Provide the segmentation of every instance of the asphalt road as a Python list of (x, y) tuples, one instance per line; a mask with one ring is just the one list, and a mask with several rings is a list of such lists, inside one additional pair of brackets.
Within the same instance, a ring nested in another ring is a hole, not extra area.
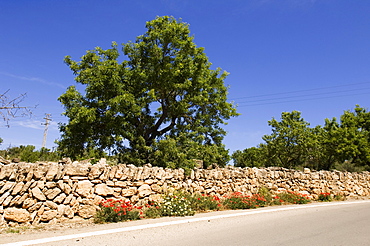
[(251, 210), (235, 211), (223, 211), (197, 215), (193, 217), (169, 218), (128, 222), (95, 226), (72, 231), (61, 231), (45, 234), (41, 233), (37, 234), (15, 235), (11, 237), (0, 237), (1, 246), (26, 245), (56, 246), (77, 245), (97, 245), (101, 246), (108, 245), (133, 245), (169, 245), (173, 246), (192, 245), (211, 246), (224, 245), (310, 245), (370, 245), (370, 200), (363, 201), (320, 203), (314, 203), (306, 205), (278, 206)]

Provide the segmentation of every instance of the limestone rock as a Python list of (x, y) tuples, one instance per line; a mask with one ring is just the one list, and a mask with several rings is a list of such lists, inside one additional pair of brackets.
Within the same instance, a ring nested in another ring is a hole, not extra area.
[(42, 192), (39, 188), (40, 187), (34, 187), (31, 191), (31, 192), (33, 196), (34, 197), (39, 200), (41, 201), (45, 201), (46, 199), (45, 195)]
[(54, 177), (58, 174), (59, 170), (59, 165), (55, 163), (52, 163), (49, 167), (49, 169), (45, 176), (46, 180), (50, 181), (54, 179)]
[(82, 163), (77, 163), (67, 164), (64, 169), (65, 173), (65, 175), (72, 176), (87, 176), (91, 167), (91, 164), (89, 163), (84, 163), (80, 162)]
[(57, 217), (58, 213), (58, 211), (56, 210), (47, 210), (49, 211), (45, 211), (41, 214), (40, 219), (40, 221), (46, 222), (51, 220)]
[(122, 189), (121, 194), (121, 195), (125, 197), (129, 197), (135, 195), (137, 191), (137, 188), (135, 187), (131, 187), (128, 189)]
[(6, 220), (13, 221), (21, 223), (29, 222), (31, 219), (31, 214), (25, 209), (12, 208), (8, 208), (4, 210), (4, 219)]
[(53, 202), (58, 203), (63, 203), (64, 199), (68, 196), (64, 193), (62, 193), (56, 197), (53, 201)]
[(87, 197), (90, 193), (91, 195), (93, 185), (90, 181), (86, 180), (82, 180), (84, 181), (80, 181), (77, 183), (76, 192), (80, 195), (84, 197)]
[(80, 217), (85, 218), (90, 218), (94, 216), (96, 212), (96, 207), (91, 205), (83, 205), (78, 208), (77, 213)]
[(55, 209), (54, 210), (58, 209), (58, 205), (55, 203), (51, 201), (46, 201), (45, 204), (47, 206), (51, 209)]
[(149, 185), (148, 184), (145, 184), (141, 185), (138, 189), (138, 194), (139, 198), (142, 198), (148, 196), (152, 193), (152, 191)]
[(0, 193), (1, 194), (2, 194), (7, 191), (12, 189), (15, 184), (17, 183), (14, 182), (6, 182), (4, 186), (1, 188)]
[(109, 187), (105, 184), (99, 184), (95, 186), (95, 193), (101, 196), (103, 196), (112, 195), (114, 191), (113, 189)]
[(53, 188), (55, 189), (48, 190), (45, 192), (45, 196), (50, 200), (52, 200), (58, 195), (62, 192), (59, 188)]
[(0, 157), (0, 163), (6, 164), (10, 164), (11, 162), (8, 160), (7, 160), (1, 156)]
[(36, 204), (37, 200), (36, 200), (32, 198), (29, 198), (25, 199), (25, 200), (22, 205), (22, 208), (27, 209), (31, 207)]

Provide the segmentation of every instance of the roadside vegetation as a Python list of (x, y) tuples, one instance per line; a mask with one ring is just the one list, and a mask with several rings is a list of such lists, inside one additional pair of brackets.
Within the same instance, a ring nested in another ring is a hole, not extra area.
[[(271, 206), (293, 204), (306, 204), (312, 201), (307, 195), (294, 192), (283, 192), (274, 196), (266, 187), (260, 187), (258, 194), (246, 195), (240, 192), (235, 192), (221, 197), (213, 195), (206, 195), (197, 193), (193, 194), (181, 191), (173, 191), (166, 194), (159, 201), (150, 201), (139, 206), (133, 206), (130, 201), (107, 199), (100, 203), (100, 208), (94, 218), (94, 223), (101, 223), (127, 221), (149, 218), (157, 218), (167, 216), (191, 216), (197, 213), (225, 210), (250, 209)], [(329, 193), (321, 193), (316, 201), (324, 201), (343, 200), (342, 196), (334, 196)]]

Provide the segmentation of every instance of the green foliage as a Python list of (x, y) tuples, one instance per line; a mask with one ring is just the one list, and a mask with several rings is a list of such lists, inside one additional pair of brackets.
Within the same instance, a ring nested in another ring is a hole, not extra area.
[(192, 195), (190, 194), (187, 195), (187, 198), (190, 202), (192, 209), (193, 210), (199, 212), (214, 210), (220, 210), (222, 205), (220, 199), (218, 196), (211, 196), (197, 193)]
[(267, 143), (263, 146), (266, 150), (266, 157), (269, 166), (279, 166), (287, 168), (292, 168), (305, 163), (310, 145), (309, 137), (311, 132), (310, 133), (309, 123), (305, 121), (301, 117), (301, 113), (297, 111), (292, 111), (291, 113), (287, 112), (282, 113), (280, 122), (273, 118), (273, 119), (267, 123), (272, 127), (272, 134), (263, 136), (262, 139)]
[(162, 203), (161, 204), (161, 215), (164, 216), (190, 216), (195, 214), (195, 212), (192, 208), (191, 206), (191, 202), (187, 198), (188, 196), (184, 193), (179, 191), (175, 191), (175, 192), (167, 194), (164, 198)]
[(258, 193), (260, 196), (265, 198), (267, 203), (269, 204), (270, 203), (273, 201), (273, 196), (270, 190), (266, 187), (263, 186), (259, 188)]
[(120, 162), (141, 165), (149, 162), (161, 166), (180, 167), (193, 165), (190, 159), (201, 159), (208, 163), (216, 162), (221, 166), (226, 164), (229, 159), (228, 152), (221, 143), (226, 133), (220, 126), (226, 124), (226, 120), (238, 115), (233, 105), (227, 102), (227, 89), (224, 84), (227, 73), (218, 69), (214, 70), (210, 69), (211, 64), (201, 48), (196, 46), (190, 33), (189, 25), (171, 17), (163, 16), (146, 23), (147, 32), (134, 41), (122, 45), (123, 55), (129, 59), (119, 63), (120, 54), (117, 43), (113, 43), (111, 49), (104, 50), (99, 47), (89, 51), (77, 62), (66, 56), (65, 61), (76, 76), (75, 81), (85, 86), (85, 93), (81, 94), (74, 85), (58, 98), (65, 108), (64, 115), (69, 118), (68, 123), (59, 125), (62, 135), (58, 145), (63, 154), (75, 158), (93, 150), (101, 154), (105, 152), (119, 154)]
[(343, 171), (370, 171), (370, 113), (356, 104), (355, 112), (345, 111), (338, 122), (336, 118), (331, 119), (325, 119), (325, 125), (312, 128), (309, 127), (309, 123), (302, 118), (300, 112), (295, 111), (291, 112), (282, 112), (281, 121), (273, 119), (268, 123), (272, 128), (272, 134), (263, 136), (264, 144), (261, 144), (257, 147), (249, 148), (242, 151), (237, 151), (233, 153), (232, 157), (236, 166), (244, 167), (247, 166), (279, 166), (287, 168), (294, 168), (307, 167), (317, 170), (328, 170), (335, 169)]
[(142, 207), (138, 207), (134, 206), (128, 201), (108, 199), (99, 204), (100, 210), (98, 210), (94, 218), (94, 222), (96, 223), (117, 222), (131, 220), (136, 220), (140, 219), (140, 214), (139, 210)]
[(281, 193), (278, 195), (278, 199), (282, 201), (283, 203), (298, 204), (306, 204), (310, 202), (310, 199), (305, 195), (304, 195), (294, 192), (286, 191), (288, 192)]
[(160, 206), (160, 203), (156, 201), (149, 201), (147, 205), (146, 206), (144, 213), (146, 218), (158, 218), (162, 216), (162, 210)]
[(244, 193), (238, 192), (234, 192), (228, 196), (227, 195), (223, 201), (223, 205), (228, 209), (251, 209), (259, 207), (263, 207), (267, 205), (268, 205), (266, 199), (262, 196), (258, 194), (255, 194), (251, 196), (247, 195), (242, 194)]
[(254, 147), (248, 148), (242, 151), (238, 150), (234, 152), (231, 156), (234, 162), (234, 166), (239, 167), (264, 167), (266, 163), (264, 149), (260, 146), (258, 147)]
[(59, 154), (56, 152), (46, 148), (42, 148), (39, 150), (35, 150), (35, 146), (31, 145), (27, 145), (27, 146), (20, 145), (19, 147), (10, 147), (4, 150), (0, 150), (0, 156), (2, 156), (7, 159), (10, 159), (19, 158), (21, 161), (33, 163), (37, 161), (57, 161), (59, 158)]
[(329, 202), (333, 200), (333, 198), (332, 198), (330, 193), (320, 193), (317, 200), (320, 201), (325, 202)]

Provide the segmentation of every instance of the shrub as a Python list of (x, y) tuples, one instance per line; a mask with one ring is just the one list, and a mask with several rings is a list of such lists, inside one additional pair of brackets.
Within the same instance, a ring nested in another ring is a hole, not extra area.
[(255, 194), (251, 196), (247, 196), (240, 192), (235, 192), (225, 197), (223, 204), (226, 208), (231, 209), (248, 209), (266, 206), (268, 204), (265, 198), (259, 194)]
[(273, 197), (270, 191), (267, 187), (262, 186), (262, 187), (259, 188), (258, 193), (261, 196), (265, 198), (267, 203), (270, 204), (272, 203), (273, 199)]
[(280, 200), (281, 200), (286, 203), (299, 204), (306, 204), (310, 202), (309, 198), (305, 195), (293, 192), (287, 191), (288, 192), (280, 193), (279, 196)]
[(144, 211), (145, 217), (150, 218), (158, 218), (162, 216), (162, 212), (161, 205), (159, 202), (155, 201), (149, 201)]
[(160, 206), (161, 210), (161, 215), (164, 216), (185, 216), (194, 215), (195, 213), (193, 209), (192, 211), (191, 203), (187, 198), (187, 197), (186, 193), (180, 191), (176, 191), (172, 193), (168, 193), (164, 198), (163, 201)]
[(94, 223), (116, 222), (131, 220), (136, 220), (140, 219), (140, 214), (139, 210), (142, 208), (134, 206), (128, 201), (108, 199), (99, 204), (100, 210), (98, 210), (94, 218)]
[(189, 195), (187, 198), (190, 202), (192, 209), (195, 211), (201, 212), (213, 210), (220, 210), (222, 206), (220, 199), (218, 196), (213, 196), (202, 194), (197, 193), (193, 195)]
[(324, 202), (328, 202), (332, 201), (332, 198), (330, 193), (320, 193), (317, 200), (320, 201)]

